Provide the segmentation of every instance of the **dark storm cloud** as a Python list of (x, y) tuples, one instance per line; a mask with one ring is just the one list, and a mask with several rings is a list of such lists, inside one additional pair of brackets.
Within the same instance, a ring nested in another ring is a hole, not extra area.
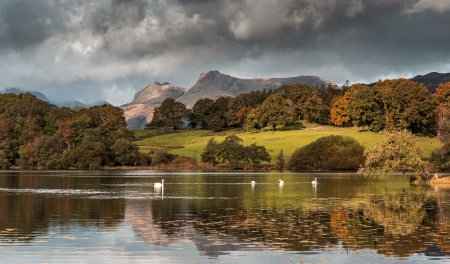
[(310, 74), (327, 78), (341, 84), (345, 79), (371, 81), (387, 76), (402, 76), (406, 74), (423, 74), (429, 71), (450, 70), (450, 26), (450, 1), (416, 0), (243, 0), (102, 0), (92, 1), (70, 0), (0, 0), (0, 70), (6, 71), (7, 75), (0, 83), (0, 87), (36, 84), (43, 87), (60, 87), (72, 83), (92, 83), (88, 87), (108, 87), (127, 80), (127, 89), (137, 89), (152, 80), (168, 81), (186, 87), (191, 86), (200, 72), (215, 69), (231, 74), (237, 73), (242, 77), (265, 77)]
[(40, 44), (50, 37), (64, 32), (66, 21), (65, 12), (58, 3), (54, 3), (44, 0), (4, 0), (0, 2), (0, 20), (2, 25), (0, 27), (0, 46), (6, 48), (21, 49)]

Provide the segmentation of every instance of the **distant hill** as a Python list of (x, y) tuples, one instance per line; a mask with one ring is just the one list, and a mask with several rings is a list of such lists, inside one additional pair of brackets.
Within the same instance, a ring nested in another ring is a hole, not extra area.
[(425, 75), (418, 75), (410, 79), (410, 80), (424, 84), (430, 91), (431, 93), (435, 92), (437, 87), (442, 83), (450, 82), (450, 73), (444, 73), (432, 72)]
[(217, 71), (209, 71), (200, 75), (196, 83), (188, 89), (183, 88), (167, 83), (163, 83), (155, 82), (146, 86), (137, 92), (131, 102), (122, 106), (127, 120), (128, 128), (133, 129), (140, 129), (144, 128), (146, 123), (150, 122), (153, 114), (152, 108), (158, 107), (166, 98), (172, 98), (184, 104), (191, 109), (197, 101), (201, 99), (208, 98), (214, 100), (222, 96), (234, 97), (242, 93), (247, 93), (253, 91), (266, 89), (269, 90), (275, 89), (283, 85), (290, 85), (296, 83), (302, 83), (317, 87), (330, 84), (335, 85), (333, 82), (314, 76), (303, 76), (283, 78), (265, 78), (243, 79), (223, 74)]
[(104, 100), (98, 101), (92, 104), (85, 104), (80, 102), (76, 100), (72, 100), (70, 101), (63, 101), (59, 102), (59, 101), (55, 103), (58, 107), (63, 107), (63, 106), (71, 108), (88, 108), (94, 106), (98, 106), (106, 104), (108, 104), (110, 103)]
[(223, 74), (217, 71), (208, 71), (210, 72), (200, 74), (197, 82), (180, 97), (176, 100), (185, 104), (188, 108), (192, 108), (196, 101), (200, 99), (207, 98), (214, 100), (222, 96), (227, 96), (234, 97), (242, 93), (247, 93), (253, 91), (266, 89), (271, 90), (275, 89), (284, 85), (290, 85), (296, 83), (301, 83), (317, 87), (324, 85), (332, 84), (336, 85), (332, 82), (315, 76), (302, 76), (283, 78), (265, 78), (243, 79)]
[(47, 102), (52, 103), (43, 93), (35, 91), (24, 91), (19, 88), (13, 87), (8, 87), (10, 88), (6, 88), (2, 91), (0, 91), (0, 95), (2, 93), (11, 93), (18, 94), (22, 93), (29, 92), (34, 95), (39, 99)]
[(37, 91), (33, 91), (23, 90), (19, 88), (14, 87), (10, 87), (2, 90), (0, 90), (0, 94), (5, 93), (11, 93), (18, 94), (22, 93), (29, 92), (34, 95), (40, 100), (48, 102), (53, 107), (61, 107), (65, 106), (70, 108), (83, 107), (88, 108), (94, 106), (98, 106), (106, 104), (110, 104), (108, 102), (104, 100), (98, 101), (92, 104), (84, 104), (76, 100), (68, 101), (63, 101), (53, 102), (48, 99), (43, 93)]

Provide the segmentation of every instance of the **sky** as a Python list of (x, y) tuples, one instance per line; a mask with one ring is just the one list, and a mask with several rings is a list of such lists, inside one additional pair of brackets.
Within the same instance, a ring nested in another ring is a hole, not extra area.
[(369, 83), (383, 79), (404, 77), (408, 78), (433, 72), (450, 72), (450, 0), (215, 0), (0, 0), (0, 90), (12, 87), (42, 92), (52, 101), (78, 100), (84, 103), (106, 100), (115, 106), (131, 102), (135, 92), (154, 81), (167, 82), (186, 88), (192, 87), (201, 73), (214, 70), (240, 78), (290, 77), (304, 75), (319, 76), (341, 85), (347, 80), (351, 83)]

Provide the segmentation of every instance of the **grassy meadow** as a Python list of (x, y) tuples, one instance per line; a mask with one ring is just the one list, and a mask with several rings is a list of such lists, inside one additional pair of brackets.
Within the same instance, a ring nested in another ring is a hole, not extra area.
[[(219, 142), (223, 141), (227, 135), (235, 134), (243, 140), (243, 145), (249, 145), (253, 143), (265, 146), (272, 158), (272, 163), (275, 163), (276, 158), (282, 148), (286, 159), (288, 159), (296, 149), (304, 146), (322, 137), (330, 135), (340, 135), (349, 136), (361, 143), (364, 147), (369, 148), (383, 141), (385, 137), (384, 134), (361, 130), (355, 127), (343, 128), (306, 123), (304, 128), (300, 130), (276, 131), (272, 131), (268, 130), (256, 132), (247, 132), (242, 129), (235, 129), (219, 132), (214, 132), (206, 130), (197, 130), (180, 133), (169, 134), (142, 139), (134, 142), (139, 146), (141, 152), (147, 153), (160, 148), (170, 148), (171, 153), (189, 157), (195, 157), (199, 160), (202, 153), (209, 139), (213, 137)], [(417, 137), (425, 151), (425, 155), (429, 156), (433, 149), (442, 146), (437, 138), (431, 137)], [(135, 131), (136, 135), (141, 136), (147, 132), (144, 131)]]

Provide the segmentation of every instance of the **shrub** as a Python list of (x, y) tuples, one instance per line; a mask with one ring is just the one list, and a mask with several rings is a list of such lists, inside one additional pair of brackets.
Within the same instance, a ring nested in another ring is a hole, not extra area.
[(308, 170), (340, 170), (357, 169), (364, 161), (363, 151), (364, 153), (364, 147), (354, 139), (347, 136), (331, 135), (329, 136), (323, 137), (295, 151), (289, 160), (287, 165), (289, 169)]

